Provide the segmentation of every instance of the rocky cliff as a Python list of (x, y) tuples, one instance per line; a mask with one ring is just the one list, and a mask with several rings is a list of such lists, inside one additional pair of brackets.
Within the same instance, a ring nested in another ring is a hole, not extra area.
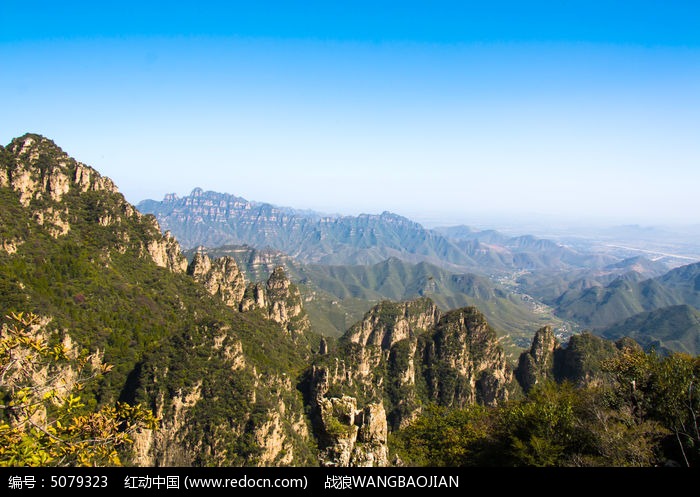
[(226, 256), (212, 260), (206, 253), (198, 250), (187, 267), (187, 273), (204, 286), (210, 294), (219, 297), (228, 306), (234, 308), (238, 308), (244, 295), (247, 283), (233, 258)]
[[(134, 460), (139, 466), (270, 466), (313, 465), (316, 457), (311, 448), (313, 439), (305, 413), (302, 398), (289, 375), (267, 367), (261, 371), (245, 352), (246, 348), (234, 330), (223, 323), (205, 330), (178, 338), (159, 351), (148, 355), (139, 367), (135, 398), (147, 400), (162, 420), (160, 430), (140, 433), (135, 442)], [(283, 336), (268, 328), (267, 337), (271, 344), (284, 342)]]
[(382, 302), (369, 311), (363, 320), (351, 328), (341, 339), (337, 348), (319, 359), (307, 372), (305, 389), (319, 443), (321, 465), (383, 465), (386, 461), (388, 432), (404, 427), (421, 412), (421, 405), (431, 402), (446, 406), (459, 407), (478, 402), (492, 406), (508, 399), (512, 378), (512, 372), (494, 332), (475, 308), (463, 308), (443, 314), (430, 299), (423, 298), (402, 303)]
[(80, 392), (88, 405), (111, 405), (118, 401), (144, 404), (162, 419), (159, 430), (138, 434), (132, 452), (121, 459), (129, 464), (156, 466), (185, 465), (315, 465), (316, 456), (301, 393), (297, 390), (296, 375), (307, 365), (311, 350), (307, 342), (296, 338), (306, 334), (300, 296), (283, 272), (274, 273), (261, 288), (263, 312), (239, 312), (248, 285), (231, 259), (210, 259), (203, 254), (189, 266), (176, 239), (161, 229), (154, 216), (142, 214), (127, 202), (109, 179), (71, 158), (49, 140), (38, 135), (24, 135), (0, 150), (0, 313), (30, 311), (42, 316), (51, 340), (70, 341), (76, 349), (92, 352), (114, 368), (97, 384)]
[(561, 349), (561, 345), (555, 336), (551, 327), (547, 326), (542, 328), (536, 332), (529, 350), (521, 353), (516, 371), (516, 377), (522, 387), (526, 392), (530, 390), (538, 383), (547, 379), (554, 379), (554, 361), (555, 353)]
[(557, 340), (552, 331), (551, 327), (542, 327), (535, 335), (530, 349), (521, 353), (515, 375), (520, 385), (525, 392), (529, 392), (536, 384), (549, 380), (553, 380), (559, 382), (568, 381), (580, 386), (596, 384), (605, 381), (606, 375), (602, 367), (605, 362), (627, 348), (642, 349), (633, 339), (623, 338), (614, 342), (599, 337), (587, 332), (572, 336), (565, 347)]
[[(109, 235), (113, 244), (109, 249), (123, 253), (135, 245), (141, 256), (150, 258), (159, 266), (178, 272), (184, 272), (188, 264), (177, 241), (168, 233), (163, 234), (155, 217), (151, 215), (144, 216), (125, 200), (111, 180), (99, 174), (96, 170), (70, 157), (52, 141), (39, 135), (27, 134), (13, 140), (3, 153), (4, 159), (0, 167), (0, 186), (15, 192), (20, 204), (30, 215), (33, 221), (54, 238), (66, 237), (76, 224), (90, 223), (95, 229)], [(23, 243), (28, 233), (26, 229), (20, 232), (0, 234), (0, 250), (13, 253), (19, 244)]]
[(259, 283), (249, 283), (240, 302), (240, 310), (244, 312), (256, 308), (263, 310), (268, 318), (280, 324), (292, 336), (297, 337), (310, 330), (310, 321), (303, 307), (301, 294), (298, 288), (290, 281), (282, 267), (277, 267), (270, 276), (265, 284)]
[(219, 297), (227, 306), (245, 312), (257, 309), (263, 310), (266, 317), (278, 323), (290, 334), (298, 336), (310, 330), (310, 321), (304, 309), (300, 291), (288, 278), (283, 267), (278, 266), (273, 269), (266, 282), (248, 282), (233, 257), (225, 256), (211, 259), (202, 247), (195, 252), (187, 268), (187, 273), (204, 286), (211, 295)]

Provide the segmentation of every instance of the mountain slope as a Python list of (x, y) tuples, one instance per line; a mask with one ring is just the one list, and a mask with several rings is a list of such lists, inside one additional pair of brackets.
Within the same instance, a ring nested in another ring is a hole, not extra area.
[[(482, 276), (454, 273), (425, 262), (412, 264), (394, 257), (372, 265), (359, 266), (355, 265), (333, 266), (300, 263), (287, 255), (270, 249), (260, 250), (243, 246), (226, 246), (205, 250), (213, 257), (231, 256), (248, 277), (266, 278), (277, 264), (284, 266), (290, 278), (298, 284), (305, 297), (305, 306), (317, 332), (327, 335), (340, 335), (361, 318), (368, 309), (381, 300), (403, 301), (428, 296), (442, 309), (476, 306), (484, 314), (500, 336), (509, 335), (507, 342), (509, 350), (528, 345), (534, 332), (546, 324), (562, 325), (560, 321), (525, 297), (506, 289)], [(192, 257), (193, 251), (186, 251), (188, 258)]]
[(579, 322), (583, 326), (602, 328), (637, 314), (675, 305), (687, 304), (696, 308), (700, 308), (700, 263), (695, 263), (674, 269), (660, 277), (637, 281), (636, 278), (620, 277), (604, 287), (594, 287), (583, 290), (566, 292), (555, 301), (557, 314), (561, 317)]
[(584, 253), (550, 240), (538, 238), (531, 235), (524, 235), (512, 237), (493, 230), (478, 231), (465, 226), (435, 228), (434, 231), (440, 233), (460, 247), (471, 257), (475, 259), (481, 264), (492, 266), (498, 261), (502, 266), (527, 270), (554, 269), (600, 268), (608, 264), (616, 262), (615, 258), (598, 254)]
[(666, 307), (652, 311), (637, 314), (625, 320), (596, 331), (602, 337), (615, 340), (625, 336), (631, 337), (647, 350), (653, 348), (661, 353), (670, 351), (686, 353), (692, 355), (700, 355), (700, 311), (688, 305), (680, 305)]
[[(313, 464), (315, 457), (302, 400), (293, 379), (306, 365), (311, 351), (306, 332), (299, 337), (268, 316), (267, 308), (255, 306), (245, 313), (230, 306), (187, 273), (188, 263), (175, 239), (162, 233), (154, 216), (144, 216), (126, 202), (113, 183), (93, 169), (69, 157), (55, 143), (39, 135), (28, 134), (12, 141), (0, 154), (0, 312), (23, 311), (38, 313), (55, 339), (67, 340), (75, 350), (88, 349), (114, 368), (103, 380), (81, 394), (88, 407), (122, 400), (145, 403), (163, 420), (160, 431), (142, 433), (128, 459), (142, 465), (168, 465)], [(264, 296), (279, 310), (287, 287), (278, 280)], [(204, 440), (214, 452), (201, 450)], [(275, 440), (252, 444), (256, 440)]]

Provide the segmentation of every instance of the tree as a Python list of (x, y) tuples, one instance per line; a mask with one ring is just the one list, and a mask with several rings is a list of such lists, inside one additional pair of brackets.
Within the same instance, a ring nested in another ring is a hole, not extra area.
[(609, 362), (606, 367), (615, 374), (617, 397), (633, 406), (635, 415), (641, 420), (652, 419), (662, 424), (672, 435), (677, 454), (670, 455), (686, 466), (700, 465), (700, 357), (693, 357), (686, 354), (676, 353), (662, 358), (654, 353), (646, 354), (642, 352), (630, 350)]
[(132, 434), (142, 429), (157, 429), (158, 421), (150, 410), (140, 405), (132, 406), (123, 402), (91, 411), (81, 399), (80, 392), (89, 383), (110, 371), (112, 366), (101, 364), (96, 354), (89, 354), (85, 351), (76, 353), (68, 340), (60, 341), (56, 335), (50, 336), (40, 318), (34, 314), (10, 313), (0, 331), (0, 466), (121, 466), (119, 450), (133, 443)]
[(392, 434), (391, 442), (399, 458), (406, 464), (412, 466), (479, 466), (490, 463), (490, 458), (494, 456), (489, 453), (493, 424), (492, 414), (496, 409), (475, 404), (462, 409), (453, 409), (432, 404), (427, 406), (424, 412), (407, 427)]

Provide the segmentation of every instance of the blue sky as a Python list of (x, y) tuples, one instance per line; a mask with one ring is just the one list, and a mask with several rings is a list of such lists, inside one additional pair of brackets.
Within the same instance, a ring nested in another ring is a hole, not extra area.
[(498, 217), (564, 223), (591, 221), (636, 223), (697, 222), (700, 194), (700, 2), (329, 2), (101, 2), (0, 2), (0, 144), (29, 131), (54, 139), (66, 152), (112, 178), (131, 202), (175, 192), (183, 196), (196, 186), (275, 204), (349, 214), (390, 210), (428, 224), (482, 224)]

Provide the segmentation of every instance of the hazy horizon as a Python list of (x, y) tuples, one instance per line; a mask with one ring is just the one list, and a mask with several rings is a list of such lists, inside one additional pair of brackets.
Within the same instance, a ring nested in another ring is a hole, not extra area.
[(580, 225), (661, 225), (698, 224), (696, 213), (700, 211), (700, 53), (700, 4), (692, 2), (640, 2), (615, 7), (606, 2), (571, 2), (555, 7), (548, 3), (495, 2), (483, 7), (450, 2), (400, 4), (359, 2), (347, 8), (331, 3), (202, 4), (121, 3), (117, 8), (82, 2), (38, 2), (29, 10), (14, 3), (0, 5), (0, 52), (6, 71), (0, 82), (3, 105), (0, 139), (3, 145), (29, 131), (51, 138), (69, 154), (111, 178), (130, 202), (161, 198), (169, 192), (187, 196), (194, 186), (277, 205), (347, 215), (392, 211), (428, 226), (483, 223), (502, 221)]

